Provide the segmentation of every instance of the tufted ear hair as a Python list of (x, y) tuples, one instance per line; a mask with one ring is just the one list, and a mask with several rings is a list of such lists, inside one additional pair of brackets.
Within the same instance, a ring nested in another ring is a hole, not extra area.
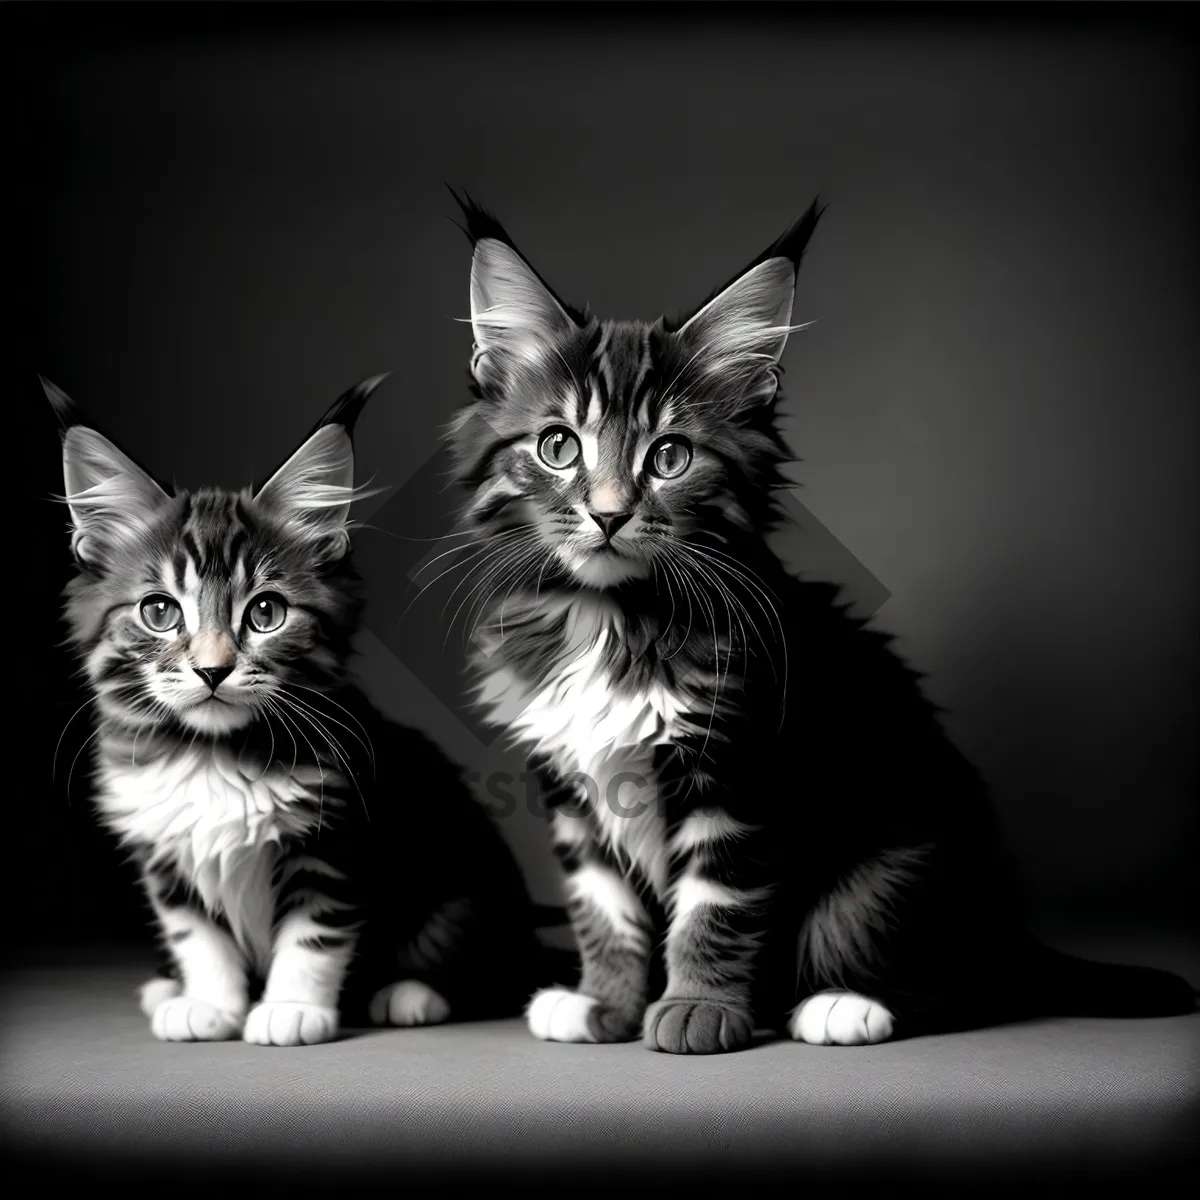
[(360, 382), (340, 396), (301, 445), (254, 494), (254, 505), (269, 513), (290, 535), (310, 544), (318, 557), (333, 560), (343, 557), (349, 548), (349, 513), (352, 502), (369, 492), (354, 487), (353, 428), (367, 400), (388, 375), (380, 375)]
[(726, 376), (732, 382), (745, 386), (744, 397), (762, 399), (774, 395), (773, 369), (779, 362), (790, 333), (805, 327), (790, 325), (797, 278), (802, 257), (823, 210), (815, 199), (808, 212), (689, 317), (676, 324), (671, 336), (687, 350), (688, 361), (705, 374)]
[(475, 345), (471, 373), (482, 383), (489, 374), (489, 359), (513, 365), (537, 361), (546, 347), (581, 324), (585, 317), (562, 301), (523, 256), (497, 220), (468, 196), (461, 197), (451, 189), (451, 194), (462, 209), (466, 222), (464, 229), (473, 247), (470, 287), (471, 319)]

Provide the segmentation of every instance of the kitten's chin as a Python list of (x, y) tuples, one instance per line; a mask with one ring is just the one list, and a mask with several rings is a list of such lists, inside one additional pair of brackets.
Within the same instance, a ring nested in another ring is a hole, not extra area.
[(611, 588), (628, 581), (647, 577), (652, 569), (650, 563), (609, 552), (602, 552), (568, 560), (567, 565), (577, 581), (589, 587), (599, 589)]
[(220, 701), (213, 699), (177, 712), (176, 717), (182, 725), (199, 733), (210, 735), (224, 735), (249, 725), (255, 718), (255, 711), (247, 705)]

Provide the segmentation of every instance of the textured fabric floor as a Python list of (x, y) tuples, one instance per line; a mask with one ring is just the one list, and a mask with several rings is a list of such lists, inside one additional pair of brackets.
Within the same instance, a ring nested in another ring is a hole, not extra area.
[[(11, 972), (4, 977), (0, 1112), (9, 1152), (43, 1164), (215, 1169), (230, 1175), (252, 1166), (346, 1179), (357, 1171), (388, 1172), (516, 1169), (588, 1180), (623, 1167), (706, 1174), (764, 1169), (779, 1175), (829, 1172), (839, 1178), (871, 1172), (935, 1174), (1086, 1168), (1095, 1175), (1130, 1167), (1140, 1175), (1182, 1156), (1200, 1125), (1200, 1016), (1152, 1020), (1059, 1019), (860, 1048), (820, 1048), (772, 1040), (740, 1054), (680, 1059), (651, 1053), (636, 1045), (598, 1047), (538, 1044), (515, 1022), (350, 1033), (336, 1044), (292, 1050), (229, 1044), (173, 1045), (154, 1042), (132, 996), (145, 968), (123, 967), (40, 967)], [(1142, 952), (1140, 960), (1179, 966)]]

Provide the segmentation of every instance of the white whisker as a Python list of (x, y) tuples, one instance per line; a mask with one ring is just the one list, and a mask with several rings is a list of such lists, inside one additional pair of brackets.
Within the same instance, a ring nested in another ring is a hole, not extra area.
[[(86, 700), (71, 714), (63, 728), (56, 743), (52, 761), (52, 783), (56, 783), (56, 765), (63, 738), (71, 724), (79, 714), (90, 705), (96, 702), (97, 697), (93, 696)], [(68, 801), (69, 799), (69, 786), (68, 788)]]

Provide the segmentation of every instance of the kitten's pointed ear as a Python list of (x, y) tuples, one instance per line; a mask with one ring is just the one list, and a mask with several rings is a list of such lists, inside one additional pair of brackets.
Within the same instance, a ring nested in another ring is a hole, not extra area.
[(748, 381), (763, 379), (780, 360), (790, 332), (797, 328), (790, 325), (796, 282), (802, 257), (823, 210), (815, 200), (806, 213), (741, 272), (677, 327), (673, 336), (688, 344), (701, 369), (711, 373), (725, 372)]
[(451, 190), (466, 219), (464, 229), (473, 247), (470, 287), (471, 317), (476, 350), (471, 369), (478, 377), (489, 355), (508, 356), (520, 361), (536, 358), (544, 347), (579, 325), (582, 316), (564, 303), (519, 252), (514, 243), (496, 219), (467, 196), (461, 198)]
[(255, 494), (254, 504), (268, 512), (294, 537), (306, 543), (317, 557), (332, 560), (343, 557), (349, 548), (349, 515), (351, 504), (358, 496), (354, 486), (353, 429), (368, 398), (388, 376), (382, 375), (365, 380), (343, 393), (320, 420), (304, 442)]
[(80, 562), (95, 566), (102, 560), (105, 548), (147, 529), (153, 516), (170, 498), (167, 492), (141, 467), (107, 438), (82, 422), (81, 414), (66, 393), (42, 376), (38, 376), (44, 391), (62, 427), (64, 494), (73, 521), (71, 549)]

